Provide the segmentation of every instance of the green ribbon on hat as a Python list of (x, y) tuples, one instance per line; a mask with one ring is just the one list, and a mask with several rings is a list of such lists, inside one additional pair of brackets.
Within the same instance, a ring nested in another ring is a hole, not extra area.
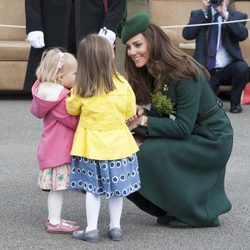
[(123, 27), (121, 34), (121, 39), (123, 43), (126, 43), (129, 39), (138, 34), (141, 33), (147, 29), (150, 23), (148, 13), (144, 12), (138, 12), (128, 20), (126, 22)]

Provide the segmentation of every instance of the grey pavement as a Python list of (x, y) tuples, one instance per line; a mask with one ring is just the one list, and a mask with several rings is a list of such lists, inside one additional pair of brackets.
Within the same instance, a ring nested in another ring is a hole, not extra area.
[[(1, 130), (0, 137), (0, 196), (1, 200), (0, 207), (0, 249), (54, 249), (140, 249), (159, 249), (212, 250), (216, 249), (239, 250), (250, 249), (250, 214), (249, 210), (250, 204), (250, 133), (249, 129), (250, 121), (250, 106), (245, 106), (242, 114), (229, 114), (235, 133), (233, 151), (228, 166), (226, 178), (226, 190), (233, 206), (232, 211), (220, 217), (222, 225), (217, 228), (187, 229), (172, 229), (157, 225), (154, 217), (142, 212), (131, 202), (125, 199), (122, 220), (122, 226), (125, 236), (122, 242), (114, 242), (106, 238), (106, 231), (108, 223), (108, 217), (107, 202), (103, 200), (100, 214), (99, 227), (102, 237), (100, 242), (96, 244), (75, 240), (70, 235), (62, 234), (48, 234), (43, 226), (43, 221), (47, 215), (47, 193), (40, 190), (37, 186), (38, 168), (36, 160), (36, 151), (41, 132), (42, 122), (32, 116), (29, 111), (30, 99), (12, 98), (0, 99), (0, 126)], [(63, 217), (79, 221), (83, 228), (86, 224), (85, 209), (85, 195), (78, 191), (66, 192), (63, 210)], [(226, 111), (229, 107), (229, 102), (224, 102)]]

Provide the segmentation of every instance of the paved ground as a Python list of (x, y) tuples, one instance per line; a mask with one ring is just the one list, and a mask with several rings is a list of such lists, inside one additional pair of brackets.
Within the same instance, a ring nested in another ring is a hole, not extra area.
[[(226, 180), (226, 189), (234, 207), (228, 214), (221, 216), (222, 225), (218, 228), (190, 229), (171, 229), (157, 225), (154, 218), (142, 212), (125, 198), (122, 220), (122, 224), (125, 234), (124, 241), (117, 243), (106, 239), (106, 231), (108, 219), (107, 203), (103, 200), (99, 224), (102, 237), (101, 242), (97, 244), (86, 243), (72, 239), (70, 235), (48, 234), (42, 226), (42, 221), (46, 218), (47, 210), (47, 193), (40, 190), (36, 185), (37, 181), (38, 169), (36, 161), (36, 150), (41, 131), (41, 122), (33, 117), (29, 112), (30, 100), (19, 98), (0, 98), (0, 126), (1, 130), (0, 137), (0, 167), (1, 171), (0, 178), (1, 182), (0, 191), (1, 202), (0, 207), (0, 249), (69, 249), (73, 250), (78, 249), (173, 249), (197, 250), (204, 249), (209, 250), (214, 249), (237, 250), (250, 249), (250, 214), (249, 210), (250, 204), (250, 191), (249, 187), (250, 171), (250, 133), (249, 129), (250, 119), (250, 106), (244, 106), (244, 113), (235, 115), (229, 114), (235, 131), (235, 136), (233, 152), (229, 162)], [(77, 190), (66, 194), (63, 212), (65, 218), (75, 219), (85, 226), (84, 203), (84, 195)], [(224, 107), (228, 110), (228, 103), (226, 102)]]
[[(233, 152), (229, 162), (226, 180), (226, 189), (234, 208), (227, 214), (221, 217), (222, 226), (218, 228), (190, 229), (171, 229), (157, 225), (154, 218), (142, 212), (125, 198), (122, 220), (122, 225), (125, 234), (123, 242), (112, 242), (106, 238), (106, 231), (108, 219), (107, 203), (103, 200), (100, 216), (99, 225), (102, 236), (101, 243), (93, 244), (75, 240), (69, 235), (48, 234), (41, 224), (47, 215), (47, 193), (40, 190), (36, 185), (37, 181), (38, 169), (36, 161), (36, 151), (42, 124), (29, 113), (30, 100), (14, 97), (0, 97), (0, 185), (0, 250), (29, 249), (41, 250), (112, 249), (138, 250), (136, 249), (153, 250), (159, 249), (174, 250), (245, 250), (250, 249), (250, 214), (249, 210), (250, 204), (250, 190), (249, 186), (250, 172), (250, 106), (245, 106), (243, 114), (233, 115), (229, 114), (235, 132), (235, 136)], [(65, 218), (75, 219), (85, 226), (84, 195), (76, 190), (65, 195), (63, 214)], [(128, 0), (129, 16), (138, 10), (148, 10), (147, 0)], [(123, 62), (124, 50), (119, 42), (117, 52), (120, 59), (118, 63), (119, 70), (123, 73)], [(224, 103), (227, 110), (228, 110), (228, 103)]]

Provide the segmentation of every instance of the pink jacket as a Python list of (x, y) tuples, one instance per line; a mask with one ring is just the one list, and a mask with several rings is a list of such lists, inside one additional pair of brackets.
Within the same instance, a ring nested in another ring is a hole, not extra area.
[(78, 117), (69, 115), (66, 110), (66, 106), (65, 101), (69, 93), (68, 89), (64, 88), (60, 94), (59, 98), (55, 101), (50, 101), (44, 100), (38, 97), (37, 94), (39, 83), (40, 82), (36, 81), (32, 88), (32, 92), (33, 98), (31, 105), (31, 113), (39, 119), (43, 119), (44, 123), (41, 139), (38, 148), (38, 160), (39, 168), (43, 169), (56, 167), (71, 162), (71, 158), (70, 153), (72, 145), (74, 134), (75, 129), (78, 123)]

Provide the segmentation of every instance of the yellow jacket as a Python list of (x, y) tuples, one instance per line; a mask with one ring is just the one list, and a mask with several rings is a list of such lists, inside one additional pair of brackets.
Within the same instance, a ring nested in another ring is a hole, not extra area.
[(120, 82), (115, 76), (113, 79), (116, 89), (110, 93), (96, 96), (89, 98), (83, 98), (71, 91), (71, 96), (66, 101), (66, 107), (69, 114), (74, 115), (80, 115), (80, 119), (75, 133), (71, 155), (86, 157), (91, 159), (104, 160), (113, 160), (127, 157), (138, 151), (139, 149), (130, 131), (126, 125), (125, 121), (136, 113), (135, 95), (132, 89), (124, 77), (119, 75)]

